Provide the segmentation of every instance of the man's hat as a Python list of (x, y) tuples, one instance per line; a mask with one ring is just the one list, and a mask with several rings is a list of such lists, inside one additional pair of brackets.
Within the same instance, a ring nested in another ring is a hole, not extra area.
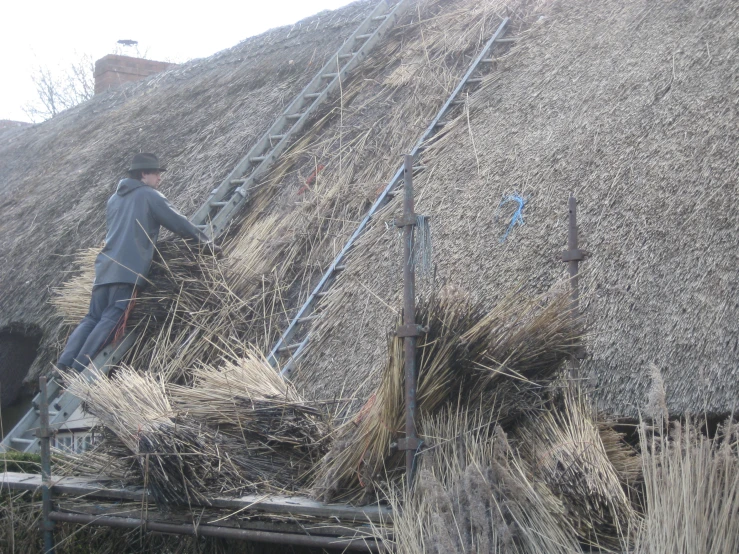
[(141, 170), (146, 171), (166, 171), (166, 168), (160, 166), (159, 161), (156, 155), (149, 153), (139, 153), (134, 155), (131, 165), (127, 172), (131, 172)]

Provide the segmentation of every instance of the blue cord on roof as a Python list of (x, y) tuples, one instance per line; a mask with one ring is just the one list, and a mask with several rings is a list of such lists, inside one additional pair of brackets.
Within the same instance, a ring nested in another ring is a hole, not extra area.
[(498, 207), (498, 211), (505, 204), (509, 202), (518, 202), (518, 207), (516, 211), (513, 215), (510, 223), (504, 235), (499, 239), (502, 244), (505, 241), (509, 234), (517, 223), (524, 226), (524, 222), (522, 214), (523, 209), (526, 203), (525, 199), (517, 194), (512, 194), (502, 200)]

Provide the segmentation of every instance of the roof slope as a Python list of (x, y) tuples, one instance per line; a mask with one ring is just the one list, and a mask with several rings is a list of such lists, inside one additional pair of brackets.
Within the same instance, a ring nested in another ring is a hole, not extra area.
[[(560, 0), (540, 3), (467, 0), (422, 0), (371, 57), (266, 180), (225, 246), (232, 288), (256, 315), (241, 339), (267, 348), (304, 299), (363, 214), (447, 96), (477, 50), (507, 12), (513, 16), (514, 48), (498, 51), (492, 73), (422, 160), (428, 168), (417, 181), (417, 212), (431, 215), (437, 283), (460, 285), (490, 305), (516, 287), (538, 295), (566, 276), (559, 255), (566, 242), (566, 200), (570, 191), (578, 195), (583, 246), (593, 254), (586, 264), (584, 309), (591, 329), (587, 370), (601, 406), (619, 415), (634, 416), (645, 400), (653, 365), (665, 376), (668, 404), (673, 411), (728, 411), (739, 396), (737, 357), (737, 218), (730, 209), (736, 205), (738, 7), (716, 0), (692, 4)], [(0, 136), (0, 173), (0, 260), (0, 328), (10, 322), (35, 323), (44, 327), (49, 353), (61, 328), (56, 319), (49, 325), (48, 287), (61, 284), (76, 249), (94, 244), (103, 238), (103, 206), (132, 151), (159, 151), (171, 168), (165, 193), (190, 214), (326, 58), (354, 28), (372, 3), (362, 3), (303, 22), (299, 33), (280, 28), (206, 60), (197, 61), (136, 86), (104, 96), (39, 126)], [(400, 239), (390, 223), (398, 208), (392, 203), (356, 248), (336, 287), (322, 302), (310, 346), (296, 378), (305, 391), (321, 397), (342, 396), (359, 387), (361, 397), (373, 388), (400, 302)], [(526, 196), (525, 223), (500, 242), (513, 212), (510, 204), (498, 209), (501, 199), (512, 192)], [(323, 165), (314, 183), (307, 187), (305, 178)]]
[(185, 215), (193, 212), (226, 175), (260, 135), (372, 9), (373, 1), (362, 1), (335, 12), (324, 12), (293, 25), (273, 30), (205, 59), (195, 60), (138, 83), (98, 95), (87, 102), (41, 124), (0, 134), (0, 327), (37, 325), (45, 331), (41, 352), (31, 372), (31, 376), (55, 358), (55, 343), (64, 331), (48, 303), (51, 289), (59, 286), (74, 270), (73, 261), (78, 250), (101, 244), (105, 234), (105, 205), (135, 152), (157, 152), (170, 168), (161, 189)]
[[(417, 212), (431, 216), (436, 280), (462, 286), (490, 303), (518, 286), (532, 293), (544, 292), (567, 275), (558, 255), (566, 246), (568, 194), (572, 192), (578, 197), (580, 236), (592, 257), (584, 263), (584, 309), (591, 333), (585, 370), (601, 407), (621, 416), (634, 417), (645, 404), (655, 366), (665, 379), (668, 405), (672, 412), (729, 412), (739, 399), (739, 258), (739, 218), (736, 214), (738, 181), (739, 7), (732, 2), (660, 3), (561, 0), (542, 7), (539, 18), (469, 103), (469, 118), (464, 113), (422, 161), (429, 168), (417, 182)], [(366, 394), (375, 384), (374, 372), (401, 303), (401, 244), (397, 230), (382, 224), (400, 213), (396, 205), (361, 242), (334, 292), (325, 300), (317, 335), (303, 361), (299, 381), (323, 396), (362, 385)], [(528, 199), (523, 214), (525, 222), (502, 240), (516, 204), (500, 205), (502, 199), (515, 192)]]

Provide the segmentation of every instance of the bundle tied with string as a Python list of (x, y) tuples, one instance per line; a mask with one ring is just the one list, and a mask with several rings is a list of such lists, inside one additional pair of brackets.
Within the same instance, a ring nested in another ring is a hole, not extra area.
[(66, 377), (68, 390), (83, 401), (86, 409), (100, 420), (107, 433), (103, 452), (114, 457), (123, 455), (135, 462), (140, 479), (160, 506), (177, 505), (208, 504), (210, 497), (225, 494), (240, 494), (260, 490), (279, 491), (292, 490), (300, 486), (300, 479), (307, 463), (296, 464), (294, 459), (305, 459), (305, 454), (297, 449), (293, 459), (276, 448), (267, 448), (262, 444), (254, 446), (251, 442), (207, 425), (194, 414), (187, 413), (171, 401), (163, 379), (123, 366), (110, 379), (101, 374), (91, 380), (81, 374)]
[[(534, 409), (543, 403), (543, 390), (564, 360), (574, 353), (580, 334), (578, 323), (569, 316), (567, 292), (553, 295), (548, 299), (510, 295), (490, 310), (458, 290), (448, 287), (429, 298), (423, 299), (417, 304), (415, 319), (428, 331), (417, 340), (416, 363), (418, 370), (417, 405), (419, 419), (431, 415), (451, 403), (463, 402), (470, 406), (478, 405), (494, 415), (494, 419), (503, 425), (527, 410)], [(403, 338), (390, 335), (387, 362), (378, 388), (359, 413), (336, 432), (334, 443), (317, 470), (315, 493), (325, 501), (340, 500), (360, 502), (372, 499), (388, 480), (394, 481), (403, 475), (405, 452), (389, 449), (403, 434), (405, 415)]]

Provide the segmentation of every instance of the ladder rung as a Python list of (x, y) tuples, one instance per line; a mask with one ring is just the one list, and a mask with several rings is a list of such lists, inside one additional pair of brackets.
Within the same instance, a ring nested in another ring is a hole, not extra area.
[(345, 265), (338, 265), (333, 269), (336, 271), (341, 271), (345, 270), (347, 266)]
[(311, 315), (309, 316), (303, 317), (298, 319), (298, 323), (302, 323), (310, 321), (312, 321), (319, 318), (319, 315)]
[(258, 157), (253, 157), (248, 160), (252, 163), (260, 163), (264, 161), (267, 157), (265, 156), (256, 156)]
[(279, 135), (271, 135), (270, 138), (271, 141), (277, 140), (281, 140), (287, 135), (281, 134)]
[(317, 98), (322, 94), (320, 93), (308, 93), (304, 95), (304, 98), (308, 99), (312, 99)]
[(400, 191), (396, 190), (390, 190), (392, 191), (388, 191), (387, 195), (393, 197), (394, 197), (398, 195)]
[(356, 54), (353, 52), (351, 53), (343, 54), (338, 56), (339, 59), (346, 59), (351, 58)]
[(233, 179), (229, 182), (232, 184), (242, 184), (246, 182), (248, 180), (243, 178), (239, 178), (237, 179)]
[(456, 106), (457, 105), (462, 105), (466, 102), (463, 100), (455, 100), (451, 102), (450, 105)]
[(208, 228), (208, 226), (204, 224), (199, 224), (194, 226), (198, 228), (199, 229), (204, 230)]
[(35, 441), (32, 439), (30, 439), (16, 438), (15, 437), (10, 439), (12, 443), (17, 443), (21, 444), (28, 445), (32, 444)]
[(224, 201), (212, 201), (211, 203), (210, 201), (210, 206), (215, 207), (220, 207), (224, 206), (228, 204), (228, 202)]
[(480, 60), (480, 63), (493, 63), (495, 60), (492, 58), (488, 58)]
[(514, 38), (499, 38), (495, 40), (495, 42), (502, 43), (510, 43), (515, 42), (516, 39)]
[(329, 291), (323, 291), (325, 292), (320, 292), (315, 295), (319, 298), (325, 297), (325, 296), (329, 294)]
[(359, 35), (355, 38), (358, 40), (365, 40), (371, 37), (373, 33), (370, 33), (366, 34)]
[(296, 349), (302, 344), (300, 343), (296, 343), (294, 344), (288, 345), (278, 348), (277, 352), (284, 352)]
[(468, 84), (472, 83), (473, 84), (482, 82), (482, 77), (476, 77), (472, 78), (469, 78), (467, 81)]
[[(55, 417), (58, 413), (59, 412), (53, 411), (49, 411), (49, 417)], [(35, 411), (36, 415), (40, 416), (41, 414), (39, 409), (36, 409)]]
[(322, 77), (324, 79), (333, 79), (338, 76), (338, 73), (325, 73), (327, 74), (323, 74)]
[(388, 14), (385, 15), (372, 17), (372, 21), (380, 21), (385, 20), (388, 16)]
[(448, 124), (447, 123), (446, 121), (440, 121), (442, 120), (435, 122), (435, 127), (442, 127)]
[(298, 113), (296, 114), (291, 114), (284, 116), (288, 119), (292, 119), (296, 120), (301, 118), (304, 114), (302, 113)]

